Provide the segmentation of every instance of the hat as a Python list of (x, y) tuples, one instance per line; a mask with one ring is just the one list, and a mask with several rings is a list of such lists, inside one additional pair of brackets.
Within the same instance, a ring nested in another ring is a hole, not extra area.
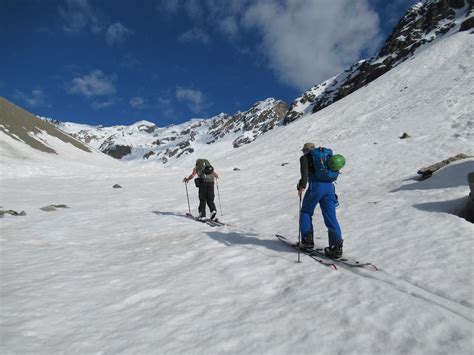
[(304, 151), (308, 151), (314, 149), (315, 147), (314, 143), (305, 143), (302, 149), (303, 153)]

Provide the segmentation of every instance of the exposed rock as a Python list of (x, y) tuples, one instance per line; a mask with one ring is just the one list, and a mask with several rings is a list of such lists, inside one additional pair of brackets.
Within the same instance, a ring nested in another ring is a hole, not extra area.
[(151, 151), (147, 152), (149, 153), (144, 154), (143, 159), (149, 159), (150, 156), (155, 155), (155, 152)]
[(474, 223), (474, 172), (470, 172), (467, 178), (470, 190), (470, 192), (468, 196), (468, 200), (466, 204), (466, 219), (472, 223)]
[(138, 128), (139, 131), (143, 131), (148, 133), (152, 133), (155, 131), (156, 127), (157, 126), (153, 124), (150, 122), (146, 122), (148, 123), (143, 123), (139, 124), (137, 128)]
[(241, 169), (236, 167), (232, 170), (235, 171), (241, 171)]
[(459, 154), (455, 156), (442, 161), (422, 169), (418, 170), (417, 174), (421, 175), (421, 176), (419, 180), (424, 180), (432, 176), (433, 173), (452, 162), (459, 160), (460, 160), (472, 157), (465, 154)]
[(285, 166), (291, 163), (287, 162), (284, 162), (286, 163), (282, 163), (281, 166)]
[(190, 154), (194, 152), (194, 149), (192, 148), (188, 148), (184, 150), (178, 154), (176, 158), (178, 158), (185, 154)]
[(2, 218), (5, 216), (3, 215), (9, 214), (13, 216), (26, 216), (26, 212), (24, 211), (18, 212), (14, 210), (0, 210), (0, 218)]
[(245, 144), (251, 143), (252, 141), (252, 139), (248, 137), (242, 136), (244, 137), (240, 137), (235, 140), (234, 139), (233, 146), (235, 148), (237, 148)]
[(45, 206), (40, 208), (40, 210), (47, 212), (57, 211), (55, 210), (58, 208), (70, 208), (66, 205), (64, 204), (61, 204), (57, 205), (51, 205)]
[(127, 155), (131, 154), (131, 148), (130, 146), (120, 145), (113, 145), (105, 148), (101, 151), (103, 152), (113, 157), (113, 158), (120, 159)]
[(474, 17), (470, 17), (461, 24), (460, 31), (466, 31), (471, 29), (474, 28)]
[(403, 139), (411, 138), (411, 136), (409, 134), (405, 133), (404, 133), (398, 138)]

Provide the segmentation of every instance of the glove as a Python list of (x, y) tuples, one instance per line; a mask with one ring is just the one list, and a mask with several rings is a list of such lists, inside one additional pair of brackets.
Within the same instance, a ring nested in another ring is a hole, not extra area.
[(183, 180), (183, 182), (187, 183), (188, 181), (187, 177), (186, 176)]

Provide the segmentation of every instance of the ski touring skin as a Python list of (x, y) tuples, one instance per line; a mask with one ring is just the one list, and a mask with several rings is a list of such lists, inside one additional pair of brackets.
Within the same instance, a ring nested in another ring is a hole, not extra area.
[[(374, 264), (370, 263), (364, 263), (351, 258), (343, 257), (337, 259), (326, 256), (323, 248), (305, 249), (301, 248), (300, 251), (314, 258), (316, 257), (326, 261), (330, 261), (334, 264), (342, 264), (351, 267), (364, 268), (373, 270), (377, 271), (378, 269)], [(299, 248), (297, 244), (290, 241), (285, 237), (280, 235), (276, 235), (277, 238), (284, 243), (291, 246), (295, 248)]]
[[(337, 267), (333, 260), (328, 258), (322, 258), (318, 256), (314, 255), (312, 255), (311, 251), (306, 249), (300, 249), (302, 253), (303, 253), (309, 256), (314, 260), (322, 264), (335, 270), (337, 270)], [(284, 237), (280, 235), (275, 235), (280, 241), (286, 245), (298, 250), (298, 245), (290, 241)]]

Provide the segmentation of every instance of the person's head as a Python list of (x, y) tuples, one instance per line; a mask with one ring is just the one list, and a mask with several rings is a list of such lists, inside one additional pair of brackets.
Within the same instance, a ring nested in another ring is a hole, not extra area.
[(307, 154), (312, 151), (312, 150), (316, 148), (315, 147), (314, 143), (310, 143), (309, 141), (309, 143), (305, 143), (302, 149), (303, 154)]

